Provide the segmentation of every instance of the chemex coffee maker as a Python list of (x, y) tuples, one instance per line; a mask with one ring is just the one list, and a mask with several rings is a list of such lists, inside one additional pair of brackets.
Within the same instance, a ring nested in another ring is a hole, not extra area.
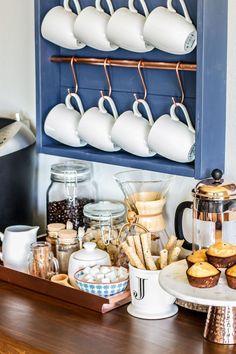
[(171, 182), (173, 178), (165, 175), (159, 178), (155, 171), (130, 170), (128, 171), (116, 173), (114, 177), (121, 189), (125, 197), (125, 203), (128, 210), (127, 223), (123, 226), (122, 231), (127, 233), (146, 232), (150, 232), (152, 235), (152, 250), (153, 254), (157, 255), (162, 247), (168, 240), (168, 235), (166, 229), (166, 224), (163, 213), (163, 210), (166, 203), (167, 193)]
[[(185, 240), (183, 247), (189, 250), (195, 250), (208, 247), (216, 242), (221, 241), (236, 244), (236, 187), (235, 183), (227, 182), (222, 179), (222, 170), (216, 169), (212, 171), (211, 178), (201, 181), (195, 187), (192, 192), (194, 198), (193, 202), (187, 201), (180, 204), (177, 208), (175, 218), (175, 231), (178, 238)], [(190, 208), (193, 209), (193, 227), (192, 244), (185, 238), (182, 225), (183, 213), (186, 208)]]

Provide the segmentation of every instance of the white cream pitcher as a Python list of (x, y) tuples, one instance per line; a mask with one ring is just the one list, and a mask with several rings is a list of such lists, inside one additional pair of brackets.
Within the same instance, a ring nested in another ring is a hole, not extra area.
[(37, 232), (39, 228), (38, 226), (14, 225), (15, 226), (10, 226), (5, 229), (4, 234), (0, 232), (0, 238), (2, 242), (2, 252), (0, 252), (0, 258), (3, 262), (4, 266), (18, 271), (28, 273), (28, 256), (30, 252), (30, 245), (35, 242), (36, 242), (37, 238)]

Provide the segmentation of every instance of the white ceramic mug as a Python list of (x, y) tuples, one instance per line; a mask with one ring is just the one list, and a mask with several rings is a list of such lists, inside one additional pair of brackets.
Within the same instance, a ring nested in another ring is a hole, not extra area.
[(28, 255), (30, 252), (30, 247), (32, 243), (36, 242), (38, 228), (40, 227), (36, 226), (17, 225), (13, 226), (5, 228), (4, 234), (0, 233), (0, 237), (2, 242), (2, 252), (0, 253), (0, 257), (6, 267), (19, 271), (27, 273), (28, 271)]
[(130, 289), (131, 291), (131, 303), (127, 309), (128, 313), (135, 317), (146, 319), (160, 319), (170, 317), (174, 315), (178, 312), (178, 307), (174, 304), (175, 298), (163, 290), (159, 284), (159, 277), (161, 270), (154, 271), (137, 269), (129, 264)]
[[(134, 102), (133, 107), (133, 111), (127, 111), (120, 115), (113, 126), (111, 135), (112, 137), (112, 141), (119, 146), (124, 150), (132, 154), (142, 157), (150, 157), (155, 155), (155, 152), (150, 150), (147, 142), (149, 133), (152, 125), (154, 124), (150, 108), (147, 102), (144, 100), (139, 99)], [(148, 120), (143, 117), (138, 108), (139, 103), (143, 105), (147, 114)]]
[(145, 16), (141, 15), (137, 10), (134, 5), (134, 0), (129, 0), (128, 8), (123, 7), (118, 9), (111, 17), (109, 22), (107, 26), (107, 35), (110, 41), (117, 44), (120, 47), (127, 50), (135, 52), (146, 52), (150, 51), (154, 48), (153, 45), (146, 43), (143, 37), (143, 30), (146, 18), (149, 14), (146, 4), (144, 0), (140, 0)]
[[(75, 13), (73, 13), (69, 5), (69, 0), (64, 0), (64, 6), (57, 6), (52, 8), (46, 15), (43, 20), (41, 27), (41, 32), (43, 37), (49, 41), (59, 46), (69, 49), (73, 50), (78, 49), (85, 47), (85, 44), (81, 42), (75, 37), (74, 32), (74, 26), (77, 16)], [(78, 0), (73, 0), (78, 14), (80, 13), (81, 9)]]
[[(73, 94), (68, 94), (65, 100), (65, 104), (59, 104), (54, 107), (48, 114), (45, 121), (44, 126), (44, 130), (47, 135), (60, 142), (66, 145), (74, 147), (82, 147), (86, 145), (85, 141), (79, 137), (78, 132), (78, 125), (82, 115), (84, 114), (84, 109), (80, 98), (77, 94), (71, 93)], [(80, 111), (75, 110), (71, 103), (72, 96), (75, 99)]]
[[(96, 0), (95, 7), (91, 6), (86, 7), (81, 11), (76, 20), (74, 27), (74, 33), (78, 40), (95, 49), (103, 51), (112, 51), (117, 50), (118, 46), (109, 41), (106, 35), (106, 30), (110, 15), (104, 12), (103, 8), (101, 6), (101, 0)], [(111, 0), (106, 0), (111, 16), (114, 12)]]
[[(171, 160), (184, 163), (193, 161), (195, 158), (195, 131), (193, 127), (187, 110), (185, 106), (181, 103), (177, 103), (172, 105), (170, 111), (170, 115), (166, 114), (157, 119), (152, 128), (149, 135), (148, 139), (148, 143), (151, 149), (160, 155)], [(183, 112), (188, 125), (182, 123), (176, 115), (175, 110), (178, 106)]]
[[(93, 107), (86, 111), (80, 121), (78, 129), (80, 137), (81, 137), (90, 145), (98, 149), (109, 152), (112, 152), (120, 150), (120, 147), (114, 144), (111, 139), (111, 131), (116, 119), (118, 118), (117, 110), (114, 101), (109, 96), (104, 96), (99, 99), (98, 103), (98, 107)], [(108, 102), (112, 110), (112, 115), (108, 113), (104, 105), (105, 101)]]
[(181, 55), (190, 53), (196, 47), (197, 43), (197, 32), (195, 27), (192, 23), (192, 21), (190, 17), (184, 0), (179, 0), (184, 12), (184, 16), (177, 13), (172, 4), (173, 0), (167, 0), (167, 8), (163, 7), (158, 7), (153, 10), (148, 17), (146, 22), (144, 26), (144, 37), (146, 41), (150, 43), (157, 48), (163, 51), (173, 54)]

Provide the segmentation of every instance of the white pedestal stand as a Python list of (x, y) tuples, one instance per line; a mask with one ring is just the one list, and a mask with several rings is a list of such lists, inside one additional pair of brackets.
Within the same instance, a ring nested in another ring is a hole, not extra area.
[(229, 288), (224, 274), (225, 270), (222, 270), (221, 277), (217, 286), (213, 287), (214, 288), (203, 289), (192, 287), (188, 282), (186, 274), (187, 266), (186, 261), (182, 260), (166, 267), (160, 274), (159, 282), (163, 289), (175, 297), (182, 300), (204, 305), (210, 306), (208, 312), (204, 333), (204, 338), (212, 342), (220, 344), (236, 344), (236, 290)]

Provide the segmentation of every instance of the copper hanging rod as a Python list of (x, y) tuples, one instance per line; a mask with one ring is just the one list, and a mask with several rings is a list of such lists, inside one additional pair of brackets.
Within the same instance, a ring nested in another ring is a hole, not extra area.
[[(176, 70), (177, 63), (171, 62), (143, 61), (142, 62), (140, 68), (153, 69)], [(137, 60), (128, 60), (114, 59), (110, 59), (107, 61), (107, 65), (118, 67), (137, 68), (139, 61)], [(86, 64), (93, 65), (104, 65), (105, 59), (97, 58), (74, 57), (74, 63)], [(72, 57), (55, 56), (50, 57), (50, 61), (56, 63), (67, 63), (71, 62)], [(179, 70), (190, 71), (197, 71), (197, 65), (188, 63), (180, 63)]]

